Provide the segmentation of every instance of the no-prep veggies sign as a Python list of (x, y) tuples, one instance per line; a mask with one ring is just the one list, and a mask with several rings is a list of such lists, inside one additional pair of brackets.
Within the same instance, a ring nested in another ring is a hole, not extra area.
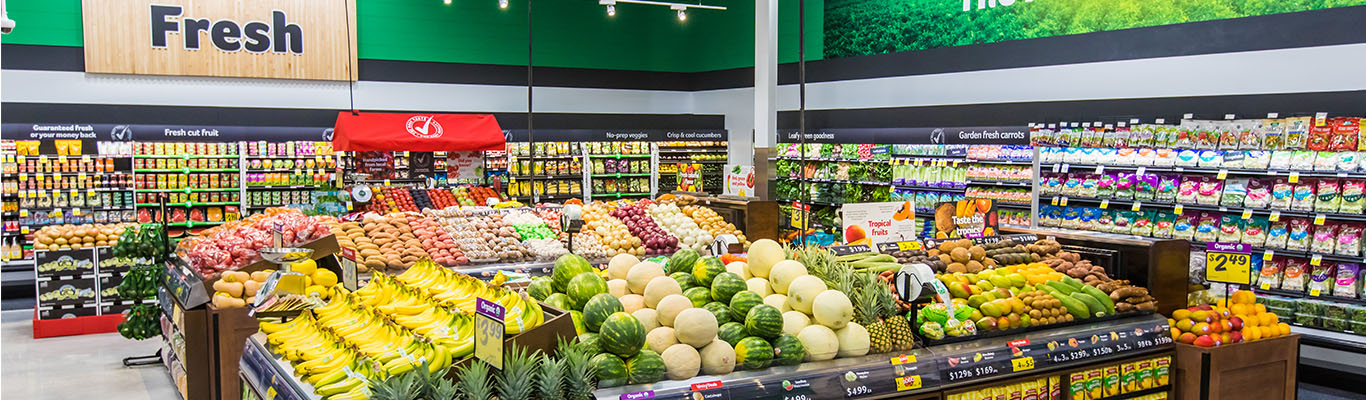
[(1228, 283), (1246, 285), (1251, 283), (1251, 248), (1249, 244), (1213, 242), (1207, 244), (1206, 259), (1206, 280), (1212, 282)]

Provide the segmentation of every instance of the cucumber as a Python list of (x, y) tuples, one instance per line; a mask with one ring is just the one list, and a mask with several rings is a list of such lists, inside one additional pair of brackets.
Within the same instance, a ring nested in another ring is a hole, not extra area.
[(1049, 281), (1044, 284), (1050, 287), (1065, 295), (1070, 295), (1077, 291), (1070, 286), (1060, 281)]
[(1100, 301), (1089, 294), (1081, 292), (1077, 292), (1070, 295), (1071, 297), (1080, 301), (1086, 305), (1088, 310), (1088, 314), (1098, 317), (1102, 317), (1107, 315), (1107, 309)]
[(1063, 276), (1062, 281), (1064, 283), (1070, 287), (1075, 291), (1079, 291), (1083, 286), (1087, 286), (1083, 282), (1069, 276)]
[(1112, 299), (1102, 291), (1092, 286), (1087, 285), (1083, 285), (1080, 292), (1088, 294), (1092, 297), (1095, 298), (1104, 305), (1109, 315), (1115, 315), (1116, 313), (1115, 307)]
[(1089, 318), (1091, 315), (1087, 305), (1079, 300), (1059, 292), (1049, 293), (1059, 300), (1062, 305), (1068, 310), (1068, 313), (1077, 319), (1082, 319)]

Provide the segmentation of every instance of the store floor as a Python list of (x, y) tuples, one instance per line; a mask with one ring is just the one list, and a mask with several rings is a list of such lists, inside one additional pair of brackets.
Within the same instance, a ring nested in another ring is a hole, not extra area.
[[(90, 398), (114, 400), (165, 400), (180, 399), (169, 376), (160, 365), (127, 369), (121, 365), (121, 358), (155, 353), (159, 345), (156, 340), (134, 341), (125, 339), (115, 333), (39, 339), (32, 338), (31, 322), (32, 312), (28, 310), (0, 311), (0, 346), (3, 350), (3, 362), (0, 366), (0, 398), (27, 399), (69, 399)], [(1336, 389), (1302, 383), (1299, 387), (1299, 400), (1366, 399), (1366, 394), (1357, 394)]]
[(13, 399), (144, 399), (167, 400), (180, 398), (164, 368), (158, 365), (134, 368), (124, 368), (120, 362), (124, 357), (154, 354), (159, 346), (158, 340), (133, 341), (125, 339), (116, 333), (37, 339), (32, 338), (31, 310), (0, 311), (0, 347), (4, 349), (0, 366), (0, 398)]

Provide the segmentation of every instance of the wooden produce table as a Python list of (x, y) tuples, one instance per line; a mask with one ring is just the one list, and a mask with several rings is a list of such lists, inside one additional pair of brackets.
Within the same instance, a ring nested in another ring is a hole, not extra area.
[(1211, 348), (1205, 348), (1177, 343), (1175, 367), (1176, 399), (1181, 400), (1223, 399), (1262, 400), (1288, 400), (1296, 398), (1296, 371), (1299, 355), (1299, 333), (1255, 342), (1246, 342)]

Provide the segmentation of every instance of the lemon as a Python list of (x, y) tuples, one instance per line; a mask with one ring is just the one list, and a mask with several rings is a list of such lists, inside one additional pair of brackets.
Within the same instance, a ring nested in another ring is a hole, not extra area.
[(326, 269), (318, 269), (312, 276), (312, 280), (314, 284), (326, 287), (332, 287), (337, 283), (338, 279), (335, 273)]
[(297, 272), (306, 275), (312, 275), (317, 269), (317, 265), (315, 261), (311, 259), (307, 259), (295, 262), (290, 265), (290, 270), (293, 272)]

